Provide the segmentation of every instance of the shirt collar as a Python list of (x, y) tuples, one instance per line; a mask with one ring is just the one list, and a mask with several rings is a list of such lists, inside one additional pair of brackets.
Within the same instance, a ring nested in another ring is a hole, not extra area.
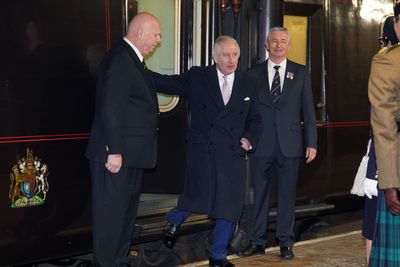
[(143, 62), (143, 57), (139, 50), (136, 47), (136, 46), (125, 37), (123, 39), (130, 45), (135, 52), (141, 62)]
[[(223, 79), (223, 78), (225, 75), (217, 68), (216, 67), (217, 71), (217, 74), (219, 79)], [(235, 72), (232, 73), (228, 75), (226, 75), (226, 76), (229, 81), (234, 79), (235, 75)]]
[(268, 70), (273, 70), (273, 67), (277, 65), (281, 66), (280, 67), (280, 70), (285, 70), (286, 68), (287, 63), (287, 59), (285, 58), (282, 62), (278, 64), (274, 62), (270, 59), (268, 59)]

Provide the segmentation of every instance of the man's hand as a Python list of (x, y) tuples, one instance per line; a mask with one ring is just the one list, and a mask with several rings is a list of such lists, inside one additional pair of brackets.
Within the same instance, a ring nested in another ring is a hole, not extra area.
[(391, 188), (387, 189), (384, 189), (384, 192), (386, 204), (388, 209), (392, 214), (396, 215), (400, 215), (400, 203), (398, 195), (398, 189), (396, 188)]
[(107, 163), (105, 165), (106, 169), (112, 173), (118, 173), (122, 165), (122, 155), (120, 154), (109, 154), (107, 159)]
[(250, 143), (246, 138), (242, 138), (240, 141), (241, 143), (241, 147), (246, 151), (248, 151), (251, 147)]
[(307, 147), (306, 152), (306, 159), (307, 157), (306, 163), (309, 163), (315, 159), (317, 152), (317, 150), (316, 149), (311, 147)]

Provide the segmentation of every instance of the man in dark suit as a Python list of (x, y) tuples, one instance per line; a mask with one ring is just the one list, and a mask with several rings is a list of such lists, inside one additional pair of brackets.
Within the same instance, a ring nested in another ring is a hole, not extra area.
[(112, 48), (106, 55), (101, 64), (97, 82), (95, 114), (86, 155), (89, 160), (92, 178), (93, 245), (93, 251), (94, 255), (93, 266), (129, 266), (128, 256), (139, 199), (143, 172), (143, 168), (152, 168), (156, 165), (158, 126), (158, 104), (155, 88), (150, 76), (146, 73), (143, 63), (143, 57), (152, 52), (161, 40), (160, 22), (152, 14), (143, 12), (135, 16), (129, 24), (127, 34), (123, 40)]
[(209, 262), (209, 266), (223, 266), (227, 267), (235, 266), (226, 259), (228, 245), (234, 229), (234, 224), (240, 217), (244, 202), (245, 174), (245, 153), (251, 149), (255, 149), (262, 126), (256, 103), (256, 87), (255, 80), (236, 70), (240, 52), (237, 42), (229, 36), (220, 36), (215, 42), (213, 49), (213, 59), (216, 64), (208, 67), (194, 67), (181, 75), (166, 76), (153, 73), (157, 89), (168, 94), (178, 94), (186, 97), (189, 104), (190, 119), (187, 147), (187, 173), (184, 189), (178, 201), (178, 206), (167, 214), (168, 223), (165, 230), (164, 244), (171, 249), (175, 244), (178, 228), (192, 212), (208, 214), (216, 223)]
[[(294, 255), (292, 249), (294, 242), (295, 199), (298, 170), (301, 157), (305, 154), (307, 164), (315, 158), (317, 151), (317, 138), (316, 123), (310, 77), (306, 67), (286, 59), (290, 44), (290, 34), (286, 28), (276, 27), (270, 30), (265, 44), (269, 54), (269, 59), (248, 71), (261, 81), (262, 85), (258, 91), (259, 109), (263, 119), (263, 130), (257, 150), (251, 158), (253, 180), (255, 197), (252, 218), (246, 227), (251, 240), (250, 246), (238, 255), (264, 254), (267, 241), (266, 235), (273, 177), (275, 175), (278, 188), (277, 193), (277, 227), (276, 234), (281, 250), (281, 258), (286, 259), (293, 259)], [(304, 139), (302, 133), (302, 122), (304, 122)]]

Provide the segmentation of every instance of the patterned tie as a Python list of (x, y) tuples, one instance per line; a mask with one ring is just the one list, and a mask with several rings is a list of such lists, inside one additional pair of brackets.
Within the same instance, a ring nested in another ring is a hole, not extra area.
[(224, 79), (221, 91), (223, 99), (225, 106), (228, 102), (230, 97), (230, 93), (227, 79), (227, 76), (224, 75), (223, 78)]
[(281, 91), (280, 80), (279, 70), (280, 66), (279, 65), (275, 65), (274, 67), (275, 71), (275, 76), (274, 74), (273, 80), (271, 86), (271, 94), (273, 98), (273, 102), (277, 104), (281, 95)]

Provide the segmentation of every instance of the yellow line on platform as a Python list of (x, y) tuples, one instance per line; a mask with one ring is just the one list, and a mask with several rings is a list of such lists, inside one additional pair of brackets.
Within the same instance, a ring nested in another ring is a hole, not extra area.
[[(348, 233), (341, 234), (313, 239), (309, 240), (301, 241), (294, 244), (294, 247), (298, 247), (304, 245), (316, 243), (334, 239), (345, 237), (353, 235), (361, 235), (361, 230), (357, 230), (357, 231), (348, 232)], [(196, 262), (177, 266), (179, 267), (193, 267), (208, 266), (208, 260), (202, 260), (204, 261), (200, 261)], [(275, 251), (279, 251), (280, 247), (278, 246), (274, 246), (276, 247), (267, 248), (266, 251), (271, 252)], [(241, 258), (235, 254), (231, 255), (230, 254), (227, 258), (230, 260)]]

